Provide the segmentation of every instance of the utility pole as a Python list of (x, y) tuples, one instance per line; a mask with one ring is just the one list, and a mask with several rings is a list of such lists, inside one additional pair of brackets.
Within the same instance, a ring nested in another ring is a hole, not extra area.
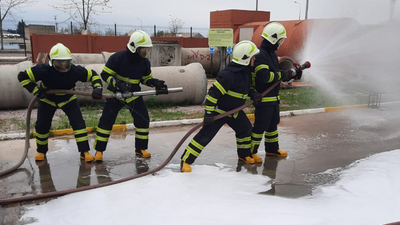
[(300, 3), (296, 1), (294, 1), (294, 3), (299, 4), (299, 21), (301, 18), (301, 3)]
[(308, 10), (309, 0), (306, 0), (306, 5), (305, 16), (305, 20), (309, 19), (308, 18)]
[(258, 11), (258, 0), (256, 0), (256, 11)]
[(58, 26), (57, 19), (57, 15), (54, 15), (55, 23), (55, 33), (58, 33)]
[(141, 26), (141, 30), (143, 30), (142, 27), (142, 20), (141, 20), (138, 18), (137, 18), (140, 22)]

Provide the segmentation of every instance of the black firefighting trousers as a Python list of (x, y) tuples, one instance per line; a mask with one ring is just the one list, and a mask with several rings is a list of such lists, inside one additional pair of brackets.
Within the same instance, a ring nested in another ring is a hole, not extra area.
[[(48, 143), (49, 131), (51, 127), (53, 117), (57, 108), (57, 107), (41, 101), (39, 100), (38, 102), (37, 119), (35, 127), (36, 133), (37, 152), (46, 154), (48, 150)], [(61, 107), (61, 108), (67, 116), (74, 133), (75, 138), (78, 147), (78, 151), (81, 152), (89, 151), (90, 149), (88, 141), (88, 137), (86, 127), (86, 125), (79, 107), (77, 99), (74, 99)]]
[(269, 105), (265, 106), (259, 105), (255, 107), (255, 120), (251, 136), (252, 136), (252, 154), (256, 154), (264, 134), (265, 147), (265, 151), (274, 153), (279, 149), (278, 136), (278, 125), (280, 121), (280, 114), (279, 105)]
[(105, 151), (110, 135), (117, 116), (119, 112), (124, 106), (128, 106), (128, 108), (133, 118), (133, 123), (135, 127), (135, 148), (138, 150), (144, 150), (148, 148), (149, 132), (149, 116), (147, 108), (143, 100), (142, 95), (132, 102), (126, 103), (114, 98), (108, 98), (106, 99), (101, 118), (100, 119), (96, 134), (95, 140), (94, 147), (96, 151)]
[(205, 147), (214, 137), (220, 129), (225, 123), (229, 125), (235, 132), (237, 145), (237, 153), (240, 158), (245, 159), (245, 157), (250, 156), (251, 146), (251, 131), (252, 127), (250, 122), (246, 115), (243, 111), (239, 111), (236, 115), (228, 116), (221, 119), (214, 121), (213, 125), (203, 126), (202, 129), (194, 137), (186, 148), (181, 158), (185, 163), (192, 164), (200, 154)]

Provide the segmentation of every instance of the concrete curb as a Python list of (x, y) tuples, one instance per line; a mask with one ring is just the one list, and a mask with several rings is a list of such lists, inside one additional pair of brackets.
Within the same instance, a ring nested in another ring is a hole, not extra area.
[[(292, 116), (299, 115), (320, 113), (337, 111), (342, 110), (356, 108), (364, 108), (369, 106), (366, 103), (361, 105), (343, 106), (335, 107), (331, 107), (311, 109), (300, 110), (286, 111), (280, 112), (280, 117), (287, 116)], [(197, 124), (202, 122), (203, 118), (194, 119), (172, 120), (164, 121), (150, 122), (149, 128), (153, 128), (162, 127), (176, 126)], [(9, 134), (0, 134), (0, 140), (21, 139), (25, 138), (25, 133), (13, 133)], [(134, 124), (125, 124), (127, 125), (121, 124), (123, 125), (114, 125), (112, 131), (127, 131), (134, 130)], [(63, 129), (61, 130), (50, 131), (50, 135), (53, 136), (72, 135), (74, 130), (70, 129)], [(88, 134), (94, 132), (94, 128), (89, 127), (87, 128)], [(254, 119), (254, 114), (248, 114), (248, 119)], [(381, 103), (384, 104), (389, 104), (387, 103)]]

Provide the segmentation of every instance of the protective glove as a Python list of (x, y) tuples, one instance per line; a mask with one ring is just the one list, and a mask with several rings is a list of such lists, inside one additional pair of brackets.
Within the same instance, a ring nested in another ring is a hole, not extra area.
[(214, 121), (214, 117), (212, 112), (208, 111), (206, 111), (204, 115), (203, 125), (206, 126), (213, 125)]
[(251, 99), (252, 101), (253, 99), (253, 104), (254, 106), (258, 105), (258, 103), (262, 101), (262, 95), (256, 91), (255, 90), (251, 90), (249, 94), (249, 95)]
[(115, 85), (115, 87), (116, 91), (122, 93), (129, 92), (130, 88), (130, 86), (129, 82), (122, 81), (120, 80), (116, 80)]
[(37, 98), (41, 99), (46, 98), (47, 94), (46, 93), (47, 89), (43, 88), (42, 85), (38, 85), (38, 91), (34, 94)]
[(295, 72), (294, 79), (296, 80), (300, 80), (302, 76), (302, 69), (300, 65), (301, 64), (295, 63), (293, 64), (295, 68)]
[(91, 95), (93, 99), (101, 99), (102, 97), (102, 88), (98, 87), (94, 88)]
[(285, 82), (290, 81), (292, 78), (294, 71), (292, 70), (282, 70), (281, 73), (281, 80)]
[(154, 82), (154, 86), (156, 91), (157, 96), (159, 94), (168, 94), (168, 90), (167, 85), (166, 85), (164, 80), (158, 80)]

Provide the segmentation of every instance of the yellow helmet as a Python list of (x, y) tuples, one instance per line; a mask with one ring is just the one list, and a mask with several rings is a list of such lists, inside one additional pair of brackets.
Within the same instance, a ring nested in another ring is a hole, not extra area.
[(261, 35), (264, 39), (268, 40), (270, 43), (274, 45), (279, 41), (278, 46), (278, 47), (282, 45), (285, 38), (286, 40), (287, 36), (285, 27), (281, 24), (277, 22), (271, 22), (265, 26)]
[(150, 36), (145, 32), (140, 30), (136, 30), (138, 31), (134, 31), (131, 35), (129, 41), (127, 45), (128, 49), (133, 53), (136, 53), (138, 48), (150, 48), (153, 46), (152, 43)]
[(232, 62), (233, 62), (237, 64), (246, 66), (250, 64), (251, 60), (252, 57), (256, 55), (260, 52), (256, 45), (252, 42), (247, 40), (245, 40), (236, 44), (233, 50), (233, 54), (232, 52), (233, 57)]
[(61, 72), (66, 72), (70, 69), (71, 65), (72, 57), (70, 50), (65, 46), (61, 43), (58, 43), (51, 48), (49, 55), (49, 65), (54, 67), (56, 69)]

